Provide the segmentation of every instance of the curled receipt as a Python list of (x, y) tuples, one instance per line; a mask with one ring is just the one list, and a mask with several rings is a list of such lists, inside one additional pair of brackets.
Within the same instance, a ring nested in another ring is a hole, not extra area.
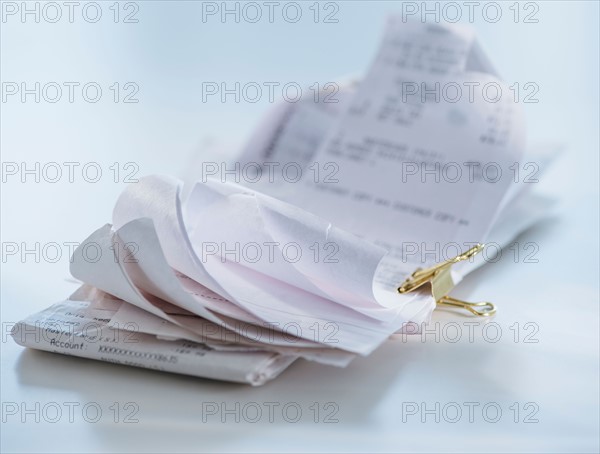
[[(221, 337), (235, 335), (243, 342), (258, 341), (264, 349), (299, 348), (306, 359), (315, 359), (310, 349), (327, 349), (362, 355), (368, 354), (411, 319), (402, 311), (406, 306), (411, 314), (415, 312), (414, 304), (408, 304), (420, 296), (397, 296), (397, 305), (381, 305), (373, 294), (374, 277), (386, 251), (297, 207), (235, 184), (217, 182), (197, 183), (186, 200), (181, 200), (181, 182), (171, 177), (149, 176), (126, 188), (114, 207), (112, 228), (109, 224), (93, 233), (74, 253), (71, 270), (74, 277), (172, 323), (181, 324), (160, 306), (165, 302), (187, 311), (217, 327)], [(87, 261), (86, 252), (91, 244), (102, 249), (101, 260)], [(421, 297), (424, 305), (430, 304), (427, 298)]]
[(90, 301), (82, 300), (75, 295), (23, 320), (13, 327), (11, 335), (18, 344), (31, 348), (120, 364), (200, 377), (244, 383), (258, 386), (275, 377), (289, 366), (297, 358), (264, 351), (222, 351), (205, 344), (186, 340), (168, 340), (136, 330), (110, 326), (110, 321), (124, 303), (100, 292), (95, 292)]

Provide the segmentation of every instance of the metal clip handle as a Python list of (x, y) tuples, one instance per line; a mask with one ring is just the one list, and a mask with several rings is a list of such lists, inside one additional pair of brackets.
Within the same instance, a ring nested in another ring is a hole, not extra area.
[(425, 269), (417, 269), (409, 278), (408, 277), (398, 289), (399, 293), (406, 293), (416, 289), (417, 288), (430, 281), (434, 278), (436, 274), (458, 262), (467, 260), (483, 250), (484, 246), (483, 244), (478, 244), (465, 252), (453, 258)]
[(466, 310), (477, 316), (488, 317), (493, 315), (497, 312), (495, 305), (489, 302), (481, 302), (473, 303), (462, 301), (447, 295), (454, 285), (450, 275), (450, 267), (454, 264), (469, 259), (484, 249), (484, 244), (477, 244), (477, 245), (449, 260), (440, 263), (425, 269), (418, 269), (409, 277), (397, 289), (399, 293), (407, 293), (413, 291), (426, 284), (430, 284), (437, 305), (456, 307)]
[(477, 302), (475, 303), (467, 302), (448, 296), (446, 296), (437, 301), (437, 305), (444, 306), (449, 306), (462, 308), (467, 310), (473, 314), (477, 316), (488, 317), (494, 315), (497, 311), (496, 307), (493, 303), (487, 302)]

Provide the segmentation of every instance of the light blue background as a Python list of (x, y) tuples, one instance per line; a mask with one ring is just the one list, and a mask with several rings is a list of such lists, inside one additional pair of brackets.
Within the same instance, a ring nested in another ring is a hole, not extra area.
[[(534, 266), (506, 261), (488, 266), (466, 281), (460, 292), (469, 299), (492, 298), (503, 307), (498, 323), (534, 321), (540, 325), (540, 346), (490, 345), (388, 344), (370, 358), (356, 361), (345, 371), (304, 363), (296, 365), (276, 381), (258, 390), (23, 351), (2, 335), (2, 401), (33, 402), (63, 401), (140, 402), (140, 423), (134, 427), (100, 424), (7, 424), (2, 436), (2, 451), (125, 451), (129, 450), (324, 451), (598, 451), (598, 200), (599, 10), (597, 2), (539, 1), (538, 24), (513, 23), (509, 2), (501, 2), (504, 17), (494, 25), (477, 16), (472, 26), (495, 66), (508, 83), (538, 83), (538, 104), (525, 104), (529, 141), (563, 142), (566, 152), (539, 186), (558, 196), (562, 204), (552, 220), (526, 234), (520, 241), (536, 241), (540, 246), (540, 263)], [(81, 241), (93, 230), (110, 220), (112, 206), (124, 183), (115, 184), (107, 169), (113, 163), (137, 162), (140, 175), (154, 173), (184, 174), (198, 157), (232, 157), (270, 104), (201, 102), (202, 81), (323, 83), (366, 72), (381, 37), (387, 13), (401, 9), (401, 2), (339, 1), (338, 24), (313, 23), (308, 17), (293, 25), (279, 18), (272, 24), (202, 22), (201, 2), (138, 2), (138, 24), (112, 23), (108, 8), (112, 2), (102, 3), (104, 18), (93, 25), (76, 16), (76, 23), (24, 23), (13, 17), (1, 24), (1, 76), (2, 82), (97, 81), (104, 89), (116, 81), (139, 84), (138, 104), (114, 104), (107, 89), (99, 103), (22, 103), (12, 99), (1, 105), (1, 149), (3, 162), (97, 161), (107, 173), (99, 182), (21, 183), (15, 176), (2, 186), (2, 242), (36, 243)], [(2, 265), (2, 323), (11, 323), (66, 297), (75, 287), (68, 279), (68, 256), (53, 264), (9, 257)], [(340, 404), (339, 424), (277, 424), (202, 425), (198, 409), (201, 401), (269, 401), (277, 398), (286, 401), (334, 401)], [(438, 401), (537, 401), (540, 406), (540, 423), (527, 426), (504, 419), (501, 424), (400, 423), (398, 410), (402, 401)], [(206, 145), (208, 139), (222, 145), (222, 155)]]

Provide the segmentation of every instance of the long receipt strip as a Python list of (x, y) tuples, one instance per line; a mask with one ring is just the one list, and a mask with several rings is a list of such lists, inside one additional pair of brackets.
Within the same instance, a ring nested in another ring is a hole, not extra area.
[(191, 342), (182, 337), (172, 338), (143, 333), (137, 330), (129, 330), (136, 324), (132, 322), (120, 325), (122, 329), (111, 328), (109, 322), (125, 303), (93, 288), (83, 287), (71, 299), (57, 304), (20, 322), (17, 329), (27, 334), (28, 339), (24, 345), (36, 344), (35, 348), (121, 364), (196, 376), (201, 369), (203, 377), (260, 385), (276, 376), (296, 359), (292, 356), (285, 356), (270, 352), (258, 351), (238, 351), (218, 350), (200, 342)]
[[(521, 158), (525, 146), (520, 113), (515, 103), (504, 100), (492, 104), (477, 94), (451, 102), (424, 102), (416, 91), (437, 83), (470, 86), (493, 83), (503, 87), (471, 32), (459, 27), (406, 23), (392, 16), (373, 66), (361, 82), (344, 85), (338, 104), (306, 103), (275, 107), (244, 148), (240, 161), (297, 162), (306, 169), (314, 163), (335, 163), (335, 184), (306, 173), (296, 185), (280, 181), (244, 185), (201, 177), (184, 199), (182, 182), (172, 177), (149, 176), (126, 188), (114, 207), (112, 223), (101, 227), (86, 239), (72, 256), (71, 273), (85, 284), (70, 298), (20, 322), (13, 330), (14, 341), (27, 347), (182, 374), (260, 385), (275, 377), (298, 358), (344, 367), (358, 355), (367, 355), (410, 322), (420, 324), (429, 320), (436, 302), (426, 293), (399, 295), (395, 287), (418, 266), (428, 265), (407, 246), (417, 244), (431, 251), (436, 244), (472, 244), (493, 236), (505, 244), (541, 217), (549, 207), (523, 187), (510, 187), (510, 177), (500, 177), (493, 185), (483, 180), (475, 163), (493, 162), (505, 169)], [(432, 183), (413, 176), (420, 167), (437, 163), (471, 163), (474, 179)], [(478, 264), (467, 264), (457, 272), (458, 279)], [(326, 260), (331, 246), (336, 259)], [(536, 204), (531, 216), (522, 216)]]

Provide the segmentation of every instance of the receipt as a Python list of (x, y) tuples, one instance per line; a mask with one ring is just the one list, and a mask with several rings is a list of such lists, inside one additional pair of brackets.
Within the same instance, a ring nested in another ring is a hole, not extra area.
[(181, 339), (169, 340), (135, 330), (136, 321), (129, 321), (118, 329), (109, 324), (124, 302), (98, 292), (92, 301), (78, 300), (76, 296), (56, 304), (41, 312), (30, 316), (15, 325), (11, 334), (16, 343), (25, 347), (114, 363), (212, 379), (260, 385), (276, 377), (294, 361), (296, 357), (261, 351), (219, 351), (205, 344)]
[[(519, 106), (506, 96), (495, 103), (487, 102), (480, 90), (474, 90), (473, 99), (464, 94), (455, 102), (406, 95), (409, 88), (450, 84), (462, 87), (492, 83), (509, 89), (492, 74), (470, 71), (468, 65), (479, 60), (468, 57), (474, 52), (480, 53), (471, 33), (462, 28), (438, 25), (404, 23), (392, 17), (380, 51), (371, 69), (361, 82), (344, 117), (315, 155), (314, 160), (320, 162), (335, 162), (339, 167), (336, 184), (316, 183), (308, 179), (301, 189), (291, 193), (288, 200), (319, 215), (325, 215), (342, 228), (356, 233), (389, 249), (394, 256), (401, 257), (404, 243), (417, 241), (426, 245), (483, 242), (495, 218), (497, 210), (510, 184), (510, 175), (504, 175), (492, 183), (476, 178), (480, 163), (494, 163), (494, 168), (506, 169), (521, 157), (524, 147), (523, 119)], [(455, 163), (463, 172), (473, 168), (473, 179), (466, 174), (454, 181), (436, 176), (436, 167)], [(415, 168), (420, 172), (413, 178), (408, 178)], [(478, 68), (487, 66), (479, 62)]]
[[(406, 23), (399, 17), (391, 16), (379, 51), (369, 71), (361, 81), (348, 89), (346, 108), (331, 111), (342, 117), (336, 121), (330, 119), (330, 132), (314, 141), (311, 152), (300, 139), (294, 146), (303, 146), (313, 166), (332, 168), (336, 171), (327, 178), (315, 178), (314, 172), (305, 172), (299, 183), (264, 185), (260, 189), (329, 220), (334, 224), (386, 249), (388, 253), (376, 276), (378, 299), (393, 302), (395, 286), (417, 267), (427, 266), (447, 258), (438, 253), (409, 254), (416, 244), (420, 251), (438, 251), (452, 245), (456, 253), (486, 239), (500, 211), (516, 191), (511, 179), (510, 166), (521, 159), (525, 148), (523, 115), (519, 107), (508, 94), (510, 90), (500, 79), (470, 29), (454, 25)], [(269, 142), (265, 137), (261, 142), (278, 144), (276, 136), (303, 137), (304, 125), (285, 122), (285, 116), (273, 111), (281, 127)], [(280, 147), (275, 150), (282, 163), (293, 161), (293, 154)], [(258, 142), (251, 142), (240, 159), (245, 162), (251, 157), (249, 150)], [(495, 89), (505, 94), (499, 100), (490, 98)]]
[[(403, 306), (416, 299), (429, 300), (420, 295), (398, 296), (391, 305), (381, 305), (373, 292), (373, 279), (385, 251), (301, 209), (235, 184), (218, 182), (198, 183), (183, 203), (177, 196), (182, 184), (173, 178), (150, 176), (127, 188), (116, 204), (113, 217), (113, 228), (118, 237), (126, 236), (142, 255), (136, 266), (125, 263), (123, 254), (119, 259), (120, 272), (111, 259), (90, 264), (79, 255), (86, 249), (85, 243), (75, 251), (72, 275), (148, 311), (148, 304), (138, 296), (113, 288), (120, 281), (129, 293), (137, 288), (237, 332), (244, 330), (229, 322), (224, 316), (258, 326), (280, 327), (292, 325), (296, 327), (295, 336), (304, 340), (304, 346), (309, 347), (315, 342), (357, 354), (368, 354), (410, 320), (403, 311)], [(220, 296), (216, 299), (191, 299), (178, 282), (160, 284), (171, 272), (170, 267)], [(312, 255), (314, 244), (331, 243), (338, 248), (334, 262), (318, 262)], [(229, 252), (248, 246), (258, 247), (259, 258)], [(109, 245), (113, 241), (105, 238), (108, 232), (98, 231), (99, 237), (88, 239), (94, 243)], [(291, 260), (281, 248), (292, 243), (300, 258)], [(151, 225), (142, 225), (144, 218), (151, 220)], [(100, 267), (112, 267), (111, 275)], [(277, 336), (268, 343), (277, 343)], [(151, 313), (161, 316), (154, 308)], [(335, 339), (329, 336), (335, 330)], [(121, 274), (127, 278), (116, 279)]]

